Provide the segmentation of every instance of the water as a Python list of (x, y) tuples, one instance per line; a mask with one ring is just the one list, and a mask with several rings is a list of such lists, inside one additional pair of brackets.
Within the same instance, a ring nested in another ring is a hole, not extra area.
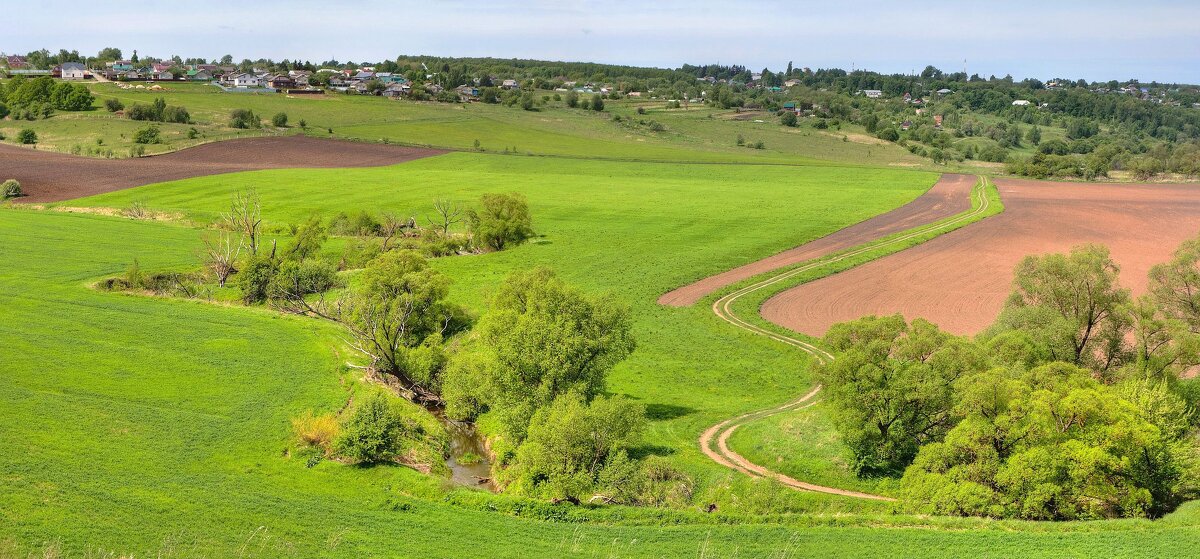
[[(482, 438), (477, 435), (474, 423), (453, 421), (439, 415), (440, 419), (450, 435), (451, 439), (451, 449), (450, 456), (446, 462), (452, 473), (451, 478), (456, 484), (490, 490), (494, 490), (494, 485), (491, 480), (491, 468)], [(460, 464), (458, 459), (468, 454), (472, 454), (480, 461), (470, 464)]]

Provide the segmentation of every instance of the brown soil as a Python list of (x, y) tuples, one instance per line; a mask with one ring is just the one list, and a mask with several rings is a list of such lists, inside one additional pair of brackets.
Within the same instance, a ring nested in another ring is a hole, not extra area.
[(333, 168), (383, 166), (444, 153), (440, 150), (292, 136), (238, 139), (206, 144), (163, 155), (133, 159), (101, 160), (4, 145), (0, 145), (0, 180), (17, 179), (28, 196), (18, 200), (25, 203), (55, 202), (159, 182), (209, 175), (242, 171), (282, 168)]
[(1067, 251), (1078, 244), (1097, 243), (1106, 245), (1121, 268), (1120, 282), (1137, 294), (1145, 292), (1149, 267), (1167, 260), (1178, 244), (1200, 232), (1200, 188), (1195, 185), (1156, 185), (1055, 183), (1008, 179), (995, 181), (1006, 209), (1001, 214), (873, 262), (785, 291), (768, 300), (761, 309), (763, 318), (808, 335), (822, 336), (832, 324), (865, 316), (900, 313), (909, 318), (923, 317), (956, 334), (977, 333), (995, 321), (1010, 290), (1014, 267), (1025, 255)]
[(910, 203), (894, 210), (840, 230), (824, 237), (775, 255), (701, 280), (662, 295), (658, 301), (661, 305), (688, 306), (716, 290), (760, 274), (799, 263), (862, 244), (894, 233), (939, 220), (970, 209), (970, 192), (977, 179), (972, 175), (943, 175), (931, 189)]

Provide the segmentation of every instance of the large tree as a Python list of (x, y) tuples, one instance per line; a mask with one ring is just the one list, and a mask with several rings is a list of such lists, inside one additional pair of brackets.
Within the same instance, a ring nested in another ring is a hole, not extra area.
[(489, 193), (481, 196), (481, 207), (478, 211), (473, 210), (468, 213), (468, 222), (471, 233), (476, 243), (490, 250), (498, 251), (523, 242), (533, 235), (532, 220), (527, 201), (524, 196), (518, 193), (501, 194)]
[(974, 344), (941, 331), (932, 323), (918, 319), (909, 324), (899, 315), (887, 317), (869, 317), (831, 327), (824, 340), (837, 357), (818, 370), (818, 377), (824, 386), (833, 409), (833, 420), (855, 456), (855, 469), (861, 475), (875, 475), (900, 472), (911, 461), (922, 444), (939, 438), (952, 426), (953, 384), (959, 377), (987, 369), (986, 355)]

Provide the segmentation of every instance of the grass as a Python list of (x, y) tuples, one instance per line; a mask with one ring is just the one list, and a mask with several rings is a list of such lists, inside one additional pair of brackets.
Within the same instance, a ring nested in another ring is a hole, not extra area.
[[(121, 89), (112, 83), (89, 84), (97, 97), (95, 110), (77, 113), (61, 112), (44, 121), (0, 121), (0, 127), (11, 142), (19, 128), (32, 128), (40, 134), (40, 148), (66, 152), (79, 144), (86, 151), (98, 137), (118, 156), (127, 156), (133, 132), (142, 125), (104, 112), (103, 102), (111, 97), (121, 100), (127, 107), (135, 103), (149, 104), (161, 96), (168, 104), (187, 107), (195, 125), (163, 125), (166, 143), (147, 146), (147, 153), (156, 153), (229, 137), (304, 133), (310, 135), (474, 151), (476, 140), (486, 152), (643, 161), (806, 165), (818, 163), (961, 170), (970, 166), (940, 167), (893, 144), (880, 144), (865, 135), (860, 127), (843, 125), (844, 130), (818, 131), (806, 125), (794, 129), (781, 126), (775, 116), (763, 114), (759, 119), (740, 120), (734, 111), (695, 107), (687, 110), (663, 108), (660, 103), (635, 100), (607, 101), (605, 113), (566, 108), (563, 102), (551, 101), (534, 112), (500, 105), (397, 101), (384, 98), (341, 94), (290, 97), (278, 94), (225, 93), (211, 84), (164, 84), (165, 91)], [(281, 111), (289, 115), (288, 129), (235, 130), (228, 127), (229, 112), (236, 108), (252, 109), (268, 124), (272, 115)], [(735, 145), (739, 133), (749, 141), (763, 140), (766, 149), (759, 150)], [(667, 129), (657, 133), (636, 121), (660, 121)], [(186, 131), (196, 127), (201, 137), (188, 140)], [(647, 110), (646, 115), (636, 115), (637, 106)], [(301, 119), (308, 124), (306, 131), (299, 128)], [(536, 92), (537, 99), (554, 92)]]
[[(809, 385), (808, 359), (720, 321), (705, 307), (660, 308), (654, 300), (668, 289), (794, 246), (912, 200), (934, 182), (935, 174), (912, 171), (811, 165), (795, 167), (638, 163), (455, 153), (392, 167), (345, 170), (281, 170), (213, 176), (144, 187), (68, 203), (72, 206), (123, 207), (140, 200), (152, 210), (177, 212), (201, 224), (215, 218), (236, 190), (257, 188), (272, 226), (344, 210), (388, 210), (421, 216), (438, 195), (471, 202), (484, 192), (519, 190), (529, 197), (539, 238), (510, 252), (437, 260), (435, 265), (453, 278), (452, 297), (478, 312), (504, 274), (543, 264), (590, 291), (611, 291), (632, 306), (639, 349), (614, 371), (608, 389), (645, 402), (652, 420), (643, 451), (667, 456), (698, 480), (697, 511), (560, 506), (448, 487), (444, 482), (401, 467), (362, 468), (288, 457), (293, 417), (338, 410), (363, 387), (336, 330), (326, 324), (258, 309), (94, 291), (91, 282), (123, 271), (136, 257), (144, 270), (187, 267), (195, 262), (200, 232), (192, 226), (86, 214), (0, 209), (0, 358), (0, 557), (53, 554), (75, 556), (474, 556), (517, 557), (808, 556), (880, 557), (1186, 555), (1200, 543), (1200, 507), (1190, 506), (1161, 522), (1131, 521), (1055, 524), (891, 516), (885, 505), (792, 491), (721, 469), (699, 453), (697, 434), (720, 419), (787, 400)], [(715, 515), (698, 511), (706, 502), (719, 505)]]

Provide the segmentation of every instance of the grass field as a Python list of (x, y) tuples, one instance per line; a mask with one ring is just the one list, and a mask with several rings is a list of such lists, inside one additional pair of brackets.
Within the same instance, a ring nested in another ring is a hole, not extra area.
[[(508, 252), (441, 259), (434, 264), (453, 278), (452, 297), (477, 312), (501, 278), (511, 271), (544, 264), (590, 292), (612, 292), (632, 306), (638, 350), (614, 370), (608, 390), (644, 402), (652, 419), (643, 452), (665, 455), (697, 480), (696, 510), (560, 506), (461, 489), (403, 467), (359, 468), (324, 462), (312, 468), (286, 455), (290, 418), (304, 411), (338, 410), (362, 386), (336, 331), (326, 324), (258, 309), (94, 291), (91, 282), (123, 271), (136, 257), (144, 270), (194, 266), (200, 233), (194, 224), (139, 221), (96, 215), (0, 208), (0, 335), (4, 340), (0, 399), (0, 556), (98, 556), (458, 556), (705, 557), (757, 556), (942, 557), (1181, 556), (1200, 546), (1200, 507), (1194, 502), (1164, 520), (1054, 524), (891, 516), (885, 504), (797, 492), (721, 469), (698, 452), (697, 434), (718, 420), (792, 399), (811, 385), (807, 357), (720, 321), (706, 305), (671, 309), (654, 303), (661, 292), (785, 249), (906, 203), (934, 184), (935, 173), (854, 166), (698, 165), (453, 153), (386, 168), (263, 171), (206, 177), (153, 185), (65, 203), (69, 206), (124, 207), (136, 201), (204, 225), (225, 209), (233, 192), (257, 189), (271, 228), (338, 211), (383, 210), (422, 217), (436, 196), (472, 203), (484, 192), (519, 191), (529, 198), (538, 239)], [(573, 114), (584, 136), (540, 136), (537, 124), (515, 109), (476, 105), (429, 110), (493, 111), (498, 131), (512, 112), (521, 118), (520, 143), (568, 153), (585, 147), (614, 158), (648, 158), (640, 145), (614, 135), (611, 146), (597, 136), (596, 114)], [(782, 467), (834, 480), (838, 475), (836, 441), (805, 454), (788, 437), (820, 424), (786, 416), (745, 427), (738, 437), (763, 432), (761, 457), (794, 452)], [(741, 151), (675, 148), (708, 127), (706, 117), (683, 113), (660, 148), (722, 159)], [(394, 126), (467, 142), (458, 125), (433, 121)], [(332, 98), (309, 103), (379, 103), (383, 110), (410, 111), (404, 104), (377, 99)], [(246, 103), (288, 103), (291, 99), (246, 96)], [(816, 135), (787, 131), (800, 149)], [(185, 104), (202, 120), (208, 109), (199, 101)], [(698, 511), (705, 502), (719, 505), (715, 515)], [(178, 94), (225, 97), (190, 88)]]
[[(39, 148), (68, 152), (78, 145), (86, 155), (88, 148), (112, 149), (116, 157), (128, 156), (133, 132), (144, 125), (111, 115), (101, 108), (105, 99), (118, 98), (127, 106), (163, 97), (169, 104), (187, 107), (195, 123), (191, 125), (161, 125), (167, 143), (146, 146), (147, 153), (158, 153), (208, 141), (249, 135), (302, 133), (375, 142), (381, 141), (473, 151), (477, 139), (484, 151), (606, 159), (681, 162), (730, 162), (802, 165), (816, 162), (970, 171), (971, 164), (943, 167), (913, 155), (898, 145), (877, 142), (856, 125), (842, 125), (843, 130), (816, 130), (806, 124), (796, 128), (781, 127), (776, 116), (764, 113), (754, 118), (737, 118), (736, 112), (695, 106), (689, 109), (665, 109), (661, 102), (633, 100), (609, 101), (604, 113), (566, 108), (564, 102), (551, 100), (533, 112), (500, 105), (397, 101), (384, 98), (341, 94), (290, 97), (278, 94), (225, 93), (210, 84), (165, 84), (165, 91), (121, 89), (112, 83), (90, 84), (97, 97), (95, 110), (81, 113), (60, 112), (45, 121), (0, 121), (0, 129), (12, 142), (20, 128), (30, 127), (39, 133)], [(255, 132), (228, 128), (229, 112), (236, 108), (252, 109), (269, 125)], [(289, 128), (276, 129), (269, 126), (270, 117), (279, 111), (289, 115)], [(763, 150), (735, 145), (739, 134), (750, 143), (760, 140), (766, 145)], [(652, 131), (647, 125), (652, 119), (666, 126), (662, 132)], [(185, 133), (194, 126), (201, 136), (189, 140)], [(554, 92), (540, 91), (536, 97), (552, 96)], [(307, 122), (307, 130), (299, 129), (301, 119)]]

